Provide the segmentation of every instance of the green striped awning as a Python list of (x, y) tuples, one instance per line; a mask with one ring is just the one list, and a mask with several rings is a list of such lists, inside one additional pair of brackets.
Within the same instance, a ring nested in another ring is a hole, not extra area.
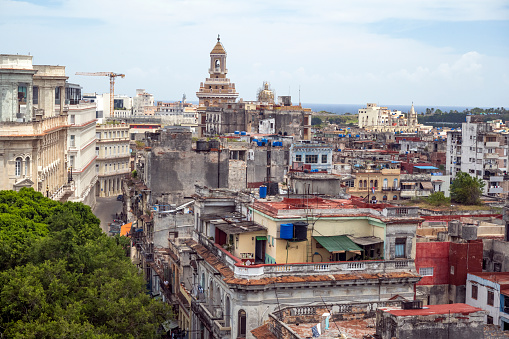
[(342, 253), (346, 251), (351, 251), (349, 252), (358, 251), (363, 251), (363, 249), (356, 244), (350, 239), (345, 235), (340, 235), (338, 236), (314, 236), (314, 239), (328, 251), (332, 253)]
[(267, 237), (265, 236), (256, 236), (256, 240), (267, 240)]

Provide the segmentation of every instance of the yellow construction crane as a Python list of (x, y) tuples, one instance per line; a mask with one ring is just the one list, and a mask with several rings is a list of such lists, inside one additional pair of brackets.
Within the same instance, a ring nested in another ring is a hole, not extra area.
[(110, 117), (112, 117), (114, 112), (114, 90), (115, 78), (118, 77), (124, 78), (126, 74), (122, 74), (110, 72), (77, 72), (76, 75), (95, 76), (108, 76), (110, 79)]

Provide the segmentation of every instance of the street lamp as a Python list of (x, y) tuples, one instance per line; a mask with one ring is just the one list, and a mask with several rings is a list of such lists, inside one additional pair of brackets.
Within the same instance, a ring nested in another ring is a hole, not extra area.
[(49, 185), (47, 185), (46, 190), (46, 195), (49, 199)]

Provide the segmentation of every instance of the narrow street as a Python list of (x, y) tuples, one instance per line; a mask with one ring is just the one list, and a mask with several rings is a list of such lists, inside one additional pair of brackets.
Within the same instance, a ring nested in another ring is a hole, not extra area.
[(96, 206), (93, 212), (101, 221), (101, 227), (104, 233), (108, 233), (108, 223), (111, 223), (115, 217), (116, 213), (120, 214), (122, 210), (122, 201), (117, 201), (115, 196), (111, 197), (97, 197), (97, 201)]

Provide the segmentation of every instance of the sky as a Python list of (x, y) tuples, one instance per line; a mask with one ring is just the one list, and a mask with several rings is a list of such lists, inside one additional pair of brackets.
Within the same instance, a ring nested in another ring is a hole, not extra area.
[(255, 101), (257, 91), (267, 80), (278, 95), (291, 95), (294, 102), (308, 103), (339, 104), (362, 104), (374, 102), (384, 106), (392, 104), (409, 104), (437, 106), (509, 107), (509, 0), (259, 0), (28, 0), (24, 1), (0, 0), (0, 54), (31, 54), (34, 64), (64, 65), (70, 82), (80, 84), (85, 92), (109, 93), (108, 77), (76, 76), (76, 72), (113, 72), (126, 74), (125, 78), (116, 80), (115, 93), (134, 96), (137, 88), (144, 89), (158, 100), (180, 100), (184, 93), (189, 101), (197, 101), (195, 92), (208, 75), (209, 55), (219, 34), (227, 54), (228, 77), (235, 83), (239, 98)]

